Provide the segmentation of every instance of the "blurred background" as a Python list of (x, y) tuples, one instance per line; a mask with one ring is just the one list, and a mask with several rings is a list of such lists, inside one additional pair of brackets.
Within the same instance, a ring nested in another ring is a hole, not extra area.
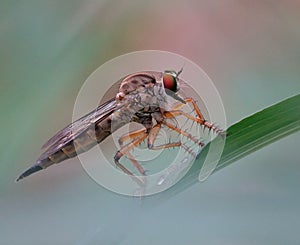
[(0, 244), (215, 244), (300, 244), (300, 204), (299, 185), (300, 173), (299, 132), (262, 149), (211, 176), (205, 183), (200, 183), (173, 197), (147, 205), (150, 198), (141, 199), (122, 196), (110, 192), (96, 184), (85, 172), (77, 158), (50, 168), (19, 183), (14, 182), (17, 176), (35, 161), (41, 152), (40, 147), (47, 139), (71, 121), (74, 102), (78, 92), (87, 77), (103, 63), (117, 56), (137, 50), (154, 49), (169, 51), (185, 56), (204, 69), (214, 82), (223, 100), (229, 125), (259, 110), (300, 92), (300, 28), (300, 2), (295, 0), (279, 1), (240, 1), (236, 0), (210, 1), (136, 1), (71, 0), (15, 1), (1, 0), (0, 5), (0, 88), (1, 131), (0, 144)]

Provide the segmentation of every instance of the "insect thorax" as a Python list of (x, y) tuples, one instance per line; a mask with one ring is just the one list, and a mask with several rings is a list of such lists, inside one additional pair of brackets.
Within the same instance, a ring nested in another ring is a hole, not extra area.
[(124, 124), (131, 122), (137, 122), (143, 124), (147, 128), (152, 127), (152, 117), (153, 113), (158, 113), (161, 111), (163, 111), (166, 104), (167, 96), (161, 84), (157, 83), (155, 84), (151, 84), (151, 86), (139, 86), (133, 91), (119, 98), (118, 107), (121, 108), (113, 113), (113, 120), (118, 121), (119, 125), (120, 121)]

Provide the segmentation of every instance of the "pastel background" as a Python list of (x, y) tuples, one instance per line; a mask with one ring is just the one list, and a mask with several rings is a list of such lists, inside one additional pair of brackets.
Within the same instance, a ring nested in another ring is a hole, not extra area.
[(81, 86), (90, 73), (103, 63), (119, 55), (136, 50), (155, 49), (170, 51), (184, 56), (202, 67), (214, 82), (223, 99), (229, 125), (254, 112), (300, 92), (300, 28), (300, 2), (295, 0), (279, 1), (240, 1), (236, 0), (210, 1), (112, 1), (80, 0), (17, 1), (1, 0), (0, 5), (0, 109), (1, 116), (0, 153), (0, 244), (207, 244), (299, 244), (300, 210), (299, 182), (300, 176), (299, 132), (244, 158), (210, 177), (205, 183), (200, 183), (172, 198), (147, 205), (148, 199), (141, 200), (117, 195), (102, 188), (89, 178), (77, 159), (50, 168), (19, 183), (14, 182), (15, 178), (39, 156), (41, 145), (53, 134), (71, 121), (74, 101)]

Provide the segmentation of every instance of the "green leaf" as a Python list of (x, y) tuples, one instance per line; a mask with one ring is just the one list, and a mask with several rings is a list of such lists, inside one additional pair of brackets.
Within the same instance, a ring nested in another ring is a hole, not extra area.
[[(260, 149), (267, 145), (293, 133), (300, 130), (300, 93), (299, 95), (294, 96), (260, 111), (242, 120), (228, 128), (225, 146), (220, 159), (214, 172), (219, 170), (255, 151)], [(164, 199), (167, 197), (172, 196), (182, 191), (199, 182), (198, 178), (199, 174), (207, 155), (209, 148), (211, 144), (218, 144), (222, 143), (221, 137), (217, 137), (201, 151), (201, 153), (187, 173), (181, 180), (161, 195)]]

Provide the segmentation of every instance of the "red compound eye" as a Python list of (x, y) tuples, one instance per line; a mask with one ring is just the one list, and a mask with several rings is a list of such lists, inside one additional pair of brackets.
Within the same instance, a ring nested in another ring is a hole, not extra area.
[(164, 73), (163, 76), (163, 82), (165, 89), (172, 90), (170, 91), (177, 92), (177, 82), (176, 77), (173, 76), (173, 75), (166, 73)]

